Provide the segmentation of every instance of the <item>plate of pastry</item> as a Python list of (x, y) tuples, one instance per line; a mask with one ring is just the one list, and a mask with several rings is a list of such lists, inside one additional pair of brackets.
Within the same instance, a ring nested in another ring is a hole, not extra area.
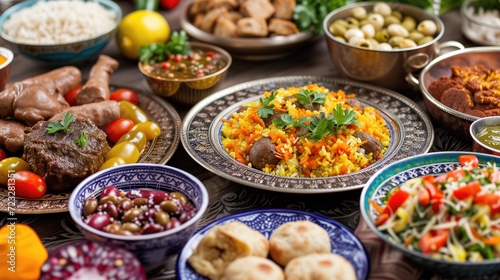
[(194, 234), (185, 246), (179, 255), (176, 266), (177, 279), (184, 280), (223, 279), (239, 279), (243, 275), (251, 275), (257, 279), (307, 279), (314, 273), (325, 273), (325, 275), (336, 275), (341, 279), (367, 279), (370, 266), (369, 259), (361, 241), (345, 226), (324, 216), (304, 211), (284, 209), (261, 209), (241, 212), (220, 218), (207, 225)]

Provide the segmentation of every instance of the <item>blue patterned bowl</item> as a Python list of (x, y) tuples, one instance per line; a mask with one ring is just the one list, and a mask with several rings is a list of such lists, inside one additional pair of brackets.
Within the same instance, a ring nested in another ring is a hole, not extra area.
[(438, 152), (409, 157), (398, 161), (384, 167), (371, 177), (363, 189), (360, 199), (360, 204), (362, 217), (371, 229), (383, 240), (394, 247), (400, 250), (410, 259), (420, 266), (434, 272), (445, 275), (462, 276), (478, 276), (491, 274), (500, 271), (500, 259), (477, 262), (455, 262), (435, 259), (416, 251), (411, 251), (401, 244), (395, 242), (387, 235), (378, 230), (374, 223), (377, 211), (370, 205), (369, 198), (380, 204), (382, 199), (386, 197), (387, 193), (396, 188), (404, 182), (417, 177), (421, 177), (425, 175), (435, 175), (445, 173), (453, 170), (460, 166), (458, 159), (458, 155), (473, 154), (477, 156), (482, 167), (489, 162), (495, 162), (497, 166), (500, 165), (500, 157), (486, 154), (466, 152)]
[(17, 12), (33, 5), (40, 0), (28, 0), (15, 5), (6, 10), (0, 17), (0, 35), (11, 47), (15, 51), (31, 59), (43, 62), (52, 65), (64, 65), (79, 64), (97, 57), (113, 37), (115, 33), (122, 16), (122, 11), (118, 4), (110, 0), (83, 0), (87, 2), (97, 2), (105, 8), (111, 10), (115, 13), (115, 24), (96, 37), (85, 40), (69, 43), (53, 45), (47, 45), (31, 44), (18, 42), (13, 38), (7, 35), (3, 27), (6, 20), (12, 17), (15, 17)]
[[(72, 219), (83, 234), (87, 239), (105, 242), (117, 245), (134, 253), (144, 266), (146, 270), (150, 271), (166, 263), (169, 258), (177, 254), (195, 231), (200, 220), (207, 208), (209, 199), (205, 186), (195, 176), (176, 168), (164, 165), (139, 163), (137, 164), (129, 164), (111, 168), (98, 172), (88, 177), (77, 186), (72, 193), (69, 200), (69, 211)], [(124, 192), (132, 189), (147, 188), (171, 192), (178, 191), (184, 194), (191, 200), (198, 211), (193, 218), (176, 228), (158, 233), (133, 236), (125, 236), (103, 232), (91, 227), (82, 221), (82, 214), (84, 202), (87, 198), (98, 196), (105, 187), (112, 184)]]
[(307, 220), (317, 224), (327, 231), (330, 237), (332, 248), (332, 252), (340, 255), (347, 259), (353, 266), (359, 280), (364, 280), (368, 279), (370, 268), (370, 261), (363, 245), (356, 235), (345, 226), (340, 223), (322, 215), (299, 210), (283, 209), (260, 209), (245, 211), (223, 217), (212, 222), (196, 232), (184, 247), (177, 260), (176, 273), (178, 280), (205, 280), (206, 278), (196, 273), (187, 262), (193, 251), (207, 233), (215, 226), (237, 221), (245, 224), (251, 228), (260, 232), (269, 239), (273, 231), (283, 224), (289, 222), (303, 220)]

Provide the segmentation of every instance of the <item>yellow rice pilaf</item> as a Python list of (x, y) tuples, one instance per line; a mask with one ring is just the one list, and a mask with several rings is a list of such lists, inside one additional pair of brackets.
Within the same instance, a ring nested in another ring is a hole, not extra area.
[[(324, 87), (313, 84), (301, 87), (279, 88), (274, 92), (278, 94), (271, 102), (274, 106), (274, 112), (287, 113), (297, 120), (304, 116), (311, 117), (320, 113), (315, 110), (307, 110), (300, 106), (296, 106), (297, 99), (292, 97), (297, 95), (302, 88), (326, 94), (326, 99), (319, 110), (330, 115), (339, 102), (343, 109), (354, 110), (357, 120), (361, 125), (350, 124), (344, 127), (335, 135), (328, 135), (317, 141), (313, 141), (307, 137), (298, 137), (298, 128), (289, 125), (280, 130), (274, 123), (266, 127), (262, 118), (259, 117), (258, 110), (263, 105), (258, 101), (250, 102), (237, 112), (232, 113), (229, 118), (223, 120), (222, 133), (222, 145), (229, 155), (245, 165), (252, 166), (249, 160), (249, 153), (255, 141), (263, 137), (269, 137), (276, 146), (276, 151), (282, 158), (277, 165), (266, 164), (262, 171), (271, 174), (289, 177), (326, 177), (356, 172), (372, 164), (382, 157), (390, 143), (390, 133), (386, 123), (375, 108), (366, 106), (360, 110), (357, 106), (351, 107), (348, 103), (348, 98), (354, 98), (355, 94), (347, 94), (340, 90), (336, 92), (330, 91)], [(371, 135), (379, 141), (383, 147), (378, 158), (374, 158), (372, 153), (366, 155), (364, 150), (360, 147), (364, 141), (352, 135), (356, 130), (360, 130)], [(264, 92), (263, 98), (271, 96), (272, 92)]]

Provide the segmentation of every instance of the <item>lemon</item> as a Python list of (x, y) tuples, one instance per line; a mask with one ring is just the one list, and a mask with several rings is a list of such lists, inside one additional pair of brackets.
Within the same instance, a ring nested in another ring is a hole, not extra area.
[(132, 59), (138, 59), (139, 57), (138, 52), (141, 46), (156, 43), (163, 43), (167, 41), (170, 35), (170, 27), (163, 15), (155, 11), (147, 10), (137, 10), (126, 15), (121, 21), (117, 31), (116, 38), (118, 47), (125, 56)]

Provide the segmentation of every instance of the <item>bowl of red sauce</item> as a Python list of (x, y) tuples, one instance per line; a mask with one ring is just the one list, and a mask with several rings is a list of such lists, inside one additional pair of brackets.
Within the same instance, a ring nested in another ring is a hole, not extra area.
[(474, 152), (487, 153), (487, 154), (500, 155), (500, 116), (491, 116), (489, 117), (479, 118), (471, 124), (470, 129), (470, 133), (472, 140), (472, 149)]
[(224, 79), (232, 62), (232, 57), (228, 52), (221, 48), (208, 44), (196, 42), (190, 42), (191, 49), (190, 53), (185, 55), (177, 54), (169, 54), (164, 61), (156, 62), (152, 64), (140, 62), (138, 64), (139, 69), (146, 79), (148, 84), (154, 93), (170, 101), (186, 105), (193, 105), (217, 90)]

